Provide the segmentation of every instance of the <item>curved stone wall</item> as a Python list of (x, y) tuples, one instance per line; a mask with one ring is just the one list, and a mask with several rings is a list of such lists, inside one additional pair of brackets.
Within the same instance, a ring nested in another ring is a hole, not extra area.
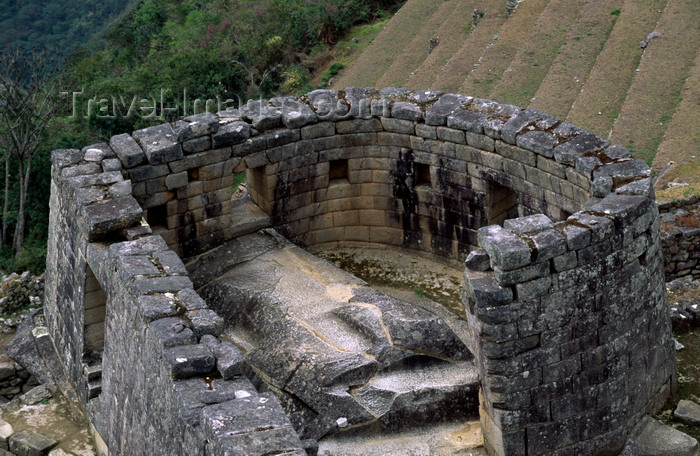
[[(318, 249), (354, 243), (402, 246), (457, 260), (467, 259), (464, 298), (471, 330), (470, 348), (475, 355), (481, 378), (481, 419), (487, 445), (495, 455), (588, 454), (619, 451), (636, 420), (665, 401), (675, 379), (675, 361), (663, 281), (657, 214), (648, 167), (624, 149), (542, 113), (460, 95), (390, 89), (351, 88), (341, 92), (321, 90), (297, 98), (276, 98), (217, 113), (196, 115), (180, 121), (113, 137), (108, 144), (54, 154), (52, 225), (48, 265), (62, 270), (47, 276), (47, 311), (58, 345), (67, 354), (66, 367), (76, 381), (87, 383), (80, 368), (81, 336), (72, 333), (74, 315), (82, 309), (60, 307), (57, 302), (80, 295), (68, 273), (78, 264), (64, 247), (58, 225), (67, 227), (71, 245), (86, 246), (128, 235), (136, 239), (146, 227), (136, 227), (143, 207), (149, 227), (184, 259), (223, 244), (236, 230), (231, 215), (231, 189), (235, 173), (247, 172), (250, 195), (287, 237), (299, 244)], [(95, 255), (94, 272), (109, 297), (117, 289), (109, 285), (132, 260), (113, 259), (116, 269), (103, 268)], [(108, 298), (104, 346), (108, 344), (112, 324), (128, 335), (128, 323), (110, 315)], [(159, 260), (152, 259), (160, 274), (170, 274)], [(113, 361), (114, 369), (125, 369), (123, 362)], [(121, 433), (109, 431), (112, 441)], [(103, 410), (112, 407), (103, 399)]]

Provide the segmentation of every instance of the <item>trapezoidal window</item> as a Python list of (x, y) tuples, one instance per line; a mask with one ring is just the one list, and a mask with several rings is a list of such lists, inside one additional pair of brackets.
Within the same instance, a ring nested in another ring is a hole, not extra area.
[(514, 190), (495, 182), (490, 182), (486, 202), (486, 214), (488, 226), (493, 224), (502, 225), (504, 220), (518, 216), (516, 194)]
[(147, 209), (147, 222), (155, 232), (158, 229), (165, 229), (167, 225), (167, 205), (160, 205)]
[(414, 163), (414, 181), (416, 186), (422, 185), (430, 187), (432, 186), (431, 176), (430, 171), (430, 165), (419, 163)]
[(338, 159), (329, 161), (329, 183), (339, 183), (343, 182), (347, 183), (348, 179), (348, 159)]
[(83, 324), (83, 354), (82, 361), (84, 374), (87, 387), (87, 400), (98, 396), (101, 390), (102, 356), (104, 350), (106, 307), (106, 296), (89, 265), (86, 268)]

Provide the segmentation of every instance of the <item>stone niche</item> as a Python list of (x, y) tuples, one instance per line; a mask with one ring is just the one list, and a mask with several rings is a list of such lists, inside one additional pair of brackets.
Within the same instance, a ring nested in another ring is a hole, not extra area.
[[(613, 454), (621, 450), (630, 431), (643, 416), (659, 408), (675, 386), (675, 359), (664, 287), (658, 215), (648, 166), (622, 148), (541, 112), (462, 95), (400, 89), (349, 88), (344, 91), (317, 90), (300, 97), (252, 101), (236, 109), (201, 114), (112, 138), (109, 143), (53, 153), (51, 220), (46, 287), (46, 319), (66, 371), (83, 398), (91, 420), (108, 447), (127, 455), (147, 451), (157, 454), (223, 454), (232, 445), (257, 445), (269, 452), (303, 454), (310, 444), (301, 442), (271, 393), (263, 393), (230, 372), (247, 373), (234, 347), (219, 339), (224, 321), (196, 294), (182, 262), (221, 246), (241, 232), (232, 201), (234, 174), (246, 172), (250, 196), (280, 234), (313, 252), (341, 245), (388, 245), (412, 249), (466, 265), (463, 297), (469, 330), (467, 341), (479, 379), (479, 415), (487, 449), (497, 455)], [(90, 373), (83, 354), (101, 353), (100, 376)], [(234, 429), (235, 416), (256, 417), (254, 429)], [(215, 397), (205, 391), (211, 384), (225, 392)], [(222, 379), (201, 381), (215, 371)], [(134, 442), (146, 443), (147, 448), (132, 449)], [(98, 378), (100, 389), (89, 389)]]

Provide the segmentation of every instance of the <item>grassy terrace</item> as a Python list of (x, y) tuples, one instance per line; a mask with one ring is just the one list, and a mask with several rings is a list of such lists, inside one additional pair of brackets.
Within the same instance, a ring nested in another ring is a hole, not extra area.
[[(356, 85), (381, 87), (393, 85), (419, 89), (436, 89), (486, 98), (542, 110), (629, 148), (637, 157), (646, 160), (657, 173), (670, 161), (676, 162), (658, 182), (657, 188), (671, 180), (695, 183), (700, 191), (700, 84), (700, 1), (691, 0), (523, 0), (509, 19), (504, 16), (505, 2), (489, 0), (446, 0), (442, 1), (408, 0), (405, 5), (388, 23), (354, 64), (350, 65), (335, 79), (334, 88)], [(664, 36), (652, 40), (644, 50), (639, 43), (655, 30)], [(485, 13), (477, 27), (471, 27), (472, 12), (476, 9)], [(439, 37), (439, 45), (428, 55), (430, 38)]]
[(526, 0), (517, 7), (516, 13), (507, 20), (501, 28), (491, 45), (485, 50), (478, 63), (478, 67), (474, 69), (460, 86), (455, 88), (457, 92), (488, 98), (492, 90), (496, 85), (514, 58), (529, 34), (531, 27), (537, 20), (548, 4), (549, 0)]
[(567, 117), (567, 120), (603, 137), (608, 137), (634, 77), (643, 51), (639, 44), (654, 27), (667, 3), (667, 0), (625, 0), (619, 17), (587, 80)]
[[(696, 194), (700, 194), (700, 126), (700, 85), (700, 49), (698, 49), (693, 67), (681, 92), (682, 99), (666, 131), (651, 168), (658, 172), (670, 161), (676, 162), (657, 182), (657, 188), (661, 188), (667, 183), (675, 180), (688, 183), (695, 189)], [(689, 189), (685, 187), (679, 187), (673, 195), (670, 194), (664, 197), (681, 197)]]
[(359, 86), (374, 86), (386, 70), (403, 50), (405, 43), (410, 42), (420, 29), (426, 17), (431, 16), (434, 10), (435, 0), (414, 0), (406, 3), (389, 22), (378, 36), (359, 58), (353, 66), (342, 73), (335, 84), (336, 87)]
[[(651, 164), (664, 133), (680, 101), (681, 90), (692, 66), (700, 40), (700, 28), (697, 23), (700, 16), (700, 3), (696, 0), (680, 0), (669, 3), (656, 28), (664, 37), (651, 40), (645, 50), (633, 83), (627, 93), (627, 97), (612, 131), (611, 141), (625, 146), (637, 156)], [(670, 67), (675, 71), (669, 72)]]
[[(488, 1), (478, 1), (473, 9), (466, 11), (462, 20), (471, 23), (471, 12), (474, 8), (484, 12), (484, 16), (476, 28), (472, 29), (464, 40), (459, 41), (459, 36), (444, 33), (448, 40), (445, 45), (457, 50), (447, 59), (443, 58), (439, 61), (445, 62), (442, 66), (436, 65), (429, 60), (424, 63), (422, 80), (426, 81), (427, 87), (453, 92), (457, 91), (484, 51), (492, 42), (493, 38), (505, 22), (503, 5), (498, 2)], [(419, 87), (416, 82), (412, 80), (412, 87)], [(444, 51), (438, 48), (439, 53)]]
[(521, 45), (515, 58), (491, 93), (489, 98), (520, 106), (527, 106), (531, 101), (565, 42), (571, 26), (580, 15), (585, 0), (552, 0), (540, 16), (527, 38)]
[(376, 85), (379, 87), (392, 86), (404, 86), (411, 72), (417, 68), (420, 64), (428, 55), (430, 40), (434, 37), (440, 37), (440, 45), (442, 40), (439, 30), (440, 26), (450, 17), (462, 16), (464, 12), (455, 10), (459, 2), (456, 0), (450, 0), (441, 2), (430, 17), (423, 18), (422, 25), (411, 41), (406, 43), (402, 53), (396, 59), (379, 80)]
[(613, 14), (621, 3), (620, 0), (598, 0), (587, 2), (583, 7), (578, 18), (572, 26), (567, 37), (567, 41), (555, 59), (542, 83), (537, 90), (529, 107), (541, 110), (558, 117), (565, 118), (577, 97), (610, 33), (618, 16)]
[[(487, 13), (479, 27), (490, 17), (486, 9), (492, 7), (494, 16), (499, 12), (492, 1), (485, 0), (459, 0), (458, 4), (453, 15), (449, 16), (436, 32), (440, 39), (440, 45), (421, 62), (420, 66), (411, 70), (405, 86), (418, 89), (427, 88), (433, 88), (434, 77), (441, 72), (446, 63), (457, 56), (466, 41), (470, 40), (473, 32), (470, 32), (471, 13), (475, 8)], [(499, 19), (497, 28), (503, 20)]]

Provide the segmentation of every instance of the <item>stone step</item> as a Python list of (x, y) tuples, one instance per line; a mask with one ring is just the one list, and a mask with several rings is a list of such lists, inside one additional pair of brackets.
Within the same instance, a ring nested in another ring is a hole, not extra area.
[(405, 363), (404, 368), (379, 373), (366, 385), (350, 393), (358, 402), (378, 417), (380, 422), (388, 429), (394, 430), (426, 425), (454, 419), (478, 419), (478, 390), (479, 386), (478, 375), (474, 366), (464, 363), (456, 363), (428, 361), (422, 365), (418, 363)]
[(372, 433), (363, 428), (353, 429), (326, 437), (319, 442), (318, 456), (366, 456), (389, 455), (416, 456), (486, 456), (487, 452), (483, 447), (483, 435), (478, 421), (459, 421), (448, 423), (441, 423), (384, 434), (379, 431)]
[[(404, 86), (411, 72), (415, 70), (441, 43), (439, 29), (442, 24), (450, 17), (455, 16), (456, 8), (459, 4), (459, 0), (450, 0), (439, 3), (431, 17), (426, 17), (419, 31), (405, 47), (403, 51), (394, 61), (384, 74), (375, 84), (376, 87), (400, 87)], [(458, 16), (467, 16), (462, 11)]]
[(606, 139), (623, 103), (627, 93), (634, 79), (643, 51), (640, 44), (654, 28), (669, 0), (650, 0), (642, 3), (637, 0), (624, 0), (619, 17), (595, 63), (587, 79), (565, 120)]
[(580, 15), (586, 0), (551, 0), (520, 47), (515, 57), (488, 98), (519, 106), (527, 106), (531, 101), (565, 42), (571, 27)]
[(568, 34), (566, 42), (557, 55), (546, 76), (537, 90), (533, 101), (529, 104), (529, 108), (541, 110), (556, 117), (563, 118), (567, 115), (587, 78), (616, 21), (618, 16), (612, 13), (620, 6), (620, 0), (599, 0), (594, 2), (588, 2), (584, 5), (578, 18), (573, 24)]
[(656, 154), (660, 140), (663, 136), (680, 101), (680, 93), (692, 67), (693, 61), (700, 46), (700, 26), (697, 21), (700, 16), (700, 2), (693, 0), (672, 0), (668, 5), (653, 31), (662, 35), (648, 41), (634, 79), (628, 91), (627, 96), (613, 127), (610, 141), (624, 146), (634, 153), (635, 157), (650, 162)]
[(496, 34), (481, 54), (478, 61), (474, 63), (473, 69), (462, 81), (461, 86), (453, 90), (459, 93), (484, 98), (488, 98), (494, 88), (515, 57), (518, 51), (543, 12), (549, 3), (549, 0), (526, 0), (519, 4), (512, 16), (508, 18), (498, 30)]

